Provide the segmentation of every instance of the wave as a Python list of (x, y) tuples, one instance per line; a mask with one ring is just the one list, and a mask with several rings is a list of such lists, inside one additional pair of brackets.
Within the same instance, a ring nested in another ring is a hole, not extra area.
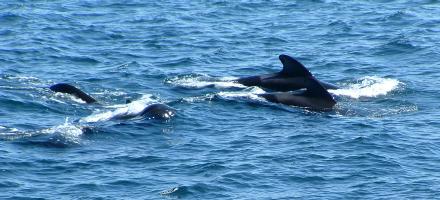
[(333, 90), (329, 90), (329, 92), (336, 95), (345, 96), (357, 99), (363, 97), (375, 97), (385, 95), (398, 88), (398, 86), (404, 84), (396, 79), (388, 78), (383, 78), (375, 76), (367, 76), (360, 79), (356, 83), (348, 85), (348, 88), (345, 88)]

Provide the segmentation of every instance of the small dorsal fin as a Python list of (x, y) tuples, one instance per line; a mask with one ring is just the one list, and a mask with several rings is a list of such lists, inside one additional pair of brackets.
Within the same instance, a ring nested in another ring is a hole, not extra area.
[(315, 77), (311, 76), (307, 78), (306, 89), (307, 89), (304, 94), (304, 95), (312, 97), (316, 97), (322, 99), (324, 99), (330, 102), (331, 103), (336, 104), (336, 102), (333, 97), (319, 82)]
[(299, 62), (293, 58), (289, 56), (285, 55), (280, 55), (279, 58), (283, 65), (283, 70), (282, 68), (281, 74), (293, 77), (305, 77), (312, 76), (312, 75), (308, 69), (306, 68)]
[(92, 103), (96, 102), (96, 100), (90, 96), (79, 89), (71, 85), (64, 83), (60, 83), (50, 86), (50, 89), (55, 92), (65, 93), (70, 94), (78, 98), (79, 98), (87, 103)]

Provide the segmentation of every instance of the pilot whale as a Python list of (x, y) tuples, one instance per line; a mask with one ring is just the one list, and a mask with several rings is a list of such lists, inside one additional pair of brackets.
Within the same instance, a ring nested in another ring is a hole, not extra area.
[[(285, 55), (280, 55), (279, 58), (284, 68), (279, 72), (270, 74), (255, 76), (245, 77), (237, 79), (236, 82), (246, 86), (256, 86), (275, 91), (292, 91), (300, 89), (307, 88), (308, 80), (309, 73), (307, 69), (299, 62), (293, 58), (289, 56)], [(326, 89), (338, 89), (338, 87), (332, 84), (321, 81), (317, 81)]]
[[(260, 76), (256, 76), (243, 78), (236, 80), (241, 84), (249, 86), (257, 86), (277, 91), (290, 91), (288, 92), (275, 92), (259, 94), (259, 96), (271, 102), (320, 110), (327, 110), (332, 108), (336, 103), (332, 95), (326, 90), (337, 88), (336, 86), (326, 83), (320, 81), (315, 78), (310, 71), (306, 68), (302, 64), (291, 57), (286, 55), (280, 55), (279, 58), (283, 64), (283, 70), (278, 73)], [(293, 91), (298, 90), (300, 91)]]
[[(120, 116), (116, 116), (115, 119), (125, 119), (140, 116), (156, 119), (168, 119), (175, 115), (175, 110), (167, 105), (159, 103), (155, 103), (147, 106), (140, 112), (136, 114), (126, 115)], [(84, 101), (89, 104), (96, 103), (98, 102), (94, 98), (77, 88), (69, 84), (65, 83), (59, 83), (49, 87), (51, 91), (69, 94), (74, 96)], [(126, 103), (130, 103), (129, 99)]]
[(332, 108), (336, 103), (332, 95), (322, 86), (318, 80), (311, 74), (304, 79), (304, 85), (306, 88), (306, 90), (298, 92), (281, 92), (267, 93), (259, 94), (260, 97), (262, 97), (268, 101), (276, 103), (301, 107), (305, 107), (310, 109), (319, 110), (328, 110)]

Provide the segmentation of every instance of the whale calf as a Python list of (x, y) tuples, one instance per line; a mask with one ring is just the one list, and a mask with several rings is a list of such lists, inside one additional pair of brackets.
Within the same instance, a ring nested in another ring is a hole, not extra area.
[[(308, 77), (310, 73), (302, 64), (293, 58), (289, 56), (285, 55), (280, 55), (279, 58), (283, 65), (283, 69), (279, 72), (271, 74), (262, 75), (256, 76), (245, 77), (237, 79), (236, 82), (246, 86), (256, 86), (275, 91), (292, 91), (300, 89), (307, 88), (308, 81)], [(332, 84), (321, 81), (317, 81), (326, 89), (338, 89), (338, 87)]]
[[(118, 115), (114, 116), (113, 119), (126, 119), (141, 116), (149, 118), (166, 120), (174, 116), (176, 111), (168, 105), (159, 103), (155, 103), (147, 106), (139, 113)], [(49, 87), (51, 91), (69, 94), (74, 96), (84, 101), (89, 104), (98, 102), (94, 98), (77, 88), (69, 84), (65, 83), (59, 83)], [(132, 101), (128, 100), (126, 103), (130, 103)]]

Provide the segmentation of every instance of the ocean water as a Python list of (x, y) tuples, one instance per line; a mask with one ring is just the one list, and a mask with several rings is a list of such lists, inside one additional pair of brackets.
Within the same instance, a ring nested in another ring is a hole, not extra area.
[[(275, 1), (269, 0), (243, 1), (118, 1), (114, 0), (74, 1), (17, 0), (0, 2), (0, 199), (435, 199), (440, 197), (440, 88), (440, 2), (436, 0), (364, 0), (360, 1), (320, 0)], [(319, 79), (339, 85), (341, 89), (330, 91), (339, 102), (332, 111), (322, 112), (270, 103), (256, 95), (265, 92), (262, 88), (243, 86), (232, 81), (238, 77), (276, 72), (281, 70), (278, 54), (291, 55), (303, 63)], [(160, 102), (177, 109), (177, 115), (166, 121), (138, 117), (119, 121), (115, 116), (138, 113), (147, 105)], [(60, 81), (73, 84), (96, 98), (101, 103), (89, 105), (68, 95), (53, 93), (47, 87)], [(124, 104), (130, 98), (132, 103)]]

